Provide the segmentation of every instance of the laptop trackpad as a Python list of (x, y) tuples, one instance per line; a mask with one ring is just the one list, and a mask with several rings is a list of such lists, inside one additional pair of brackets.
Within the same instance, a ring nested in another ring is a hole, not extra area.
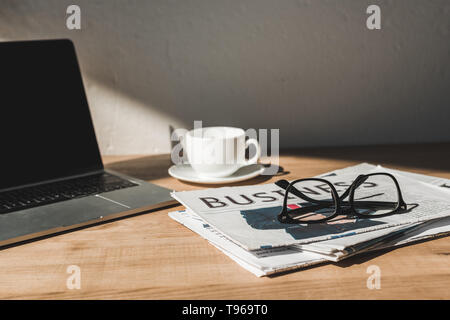
[(109, 197), (102, 195), (98, 195), (94, 196), (96, 197), (109, 202), (112, 203), (113, 203), (122, 207), (122, 210), (129, 209), (131, 209), (131, 207), (119, 201), (112, 199)]
[(94, 223), (101, 221), (109, 215), (119, 213), (130, 209), (116, 201), (112, 201), (100, 195), (98, 196), (91, 196), (52, 204), (40, 207), (32, 208), (26, 210), (0, 215), (0, 241), (23, 236), (28, 234), (41, 233), (47, 230), (83, 224), (90, 222)]

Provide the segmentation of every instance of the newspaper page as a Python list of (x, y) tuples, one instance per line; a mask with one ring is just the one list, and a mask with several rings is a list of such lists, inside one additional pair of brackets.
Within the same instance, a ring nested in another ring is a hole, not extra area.
[(425, 223), (419, 227), (406, 232), (402, 235), (391, 240), (387, 241), (382, 241), (370, 249), (382, 249), (394, 246), (403, 245), (413, 242), (430, 239), (433, 238), (446, 236), (450, 235), (450, 217), (448, 217)]
[(421, 174), (395, 169), (384, 167), (380, 165), (375, 165), (367, 163), (361, 163), (354, 166), (350, 166), (342, 169), (338, 169), (334, 171), (320, 175), (320, 177), (323, 177), (336, 175), (355, 174), (355, 175), (367, 173), (372, 170), (379, 168), (384, 170), (393, 174), (399, 174), (410, 178), (446, 189), (450, 192), (450, 179)]
[[(325, 255), (299, 250), (294, 246), (281, 247), (251, 251), (247, 251), (233, 242), (209, 225), (202, 219), (198, 216), (186, 210), (171, 212), (168, 215), (173, 219), (184, 225), (204, 238), (244, 268), (259, 277), (290, 270), (298, 269), (327, 262), (332, 260)], [(347, 257), (363, 252), (383, 249), (389, 247), (406, 244), (412, 241), (427, 239), (434, 236), (448, 233), (450, 220), (450, 217), (429, 223), (428, 228), (423, 228), (415, 230), (411, 235), (402, 237), (390, 242), (383, 242), (379, 245), (365, 250), (348, 254)]]
[[(370, 233), (372, 237), (368, 237), (364, 233), (352, 236), (309, 244), (316, 247), (312, 252), (307, 250), (299, 250), (292, 246), (264, 249), (249, 252), (240, 247), (209, 225), (201, 218), (194, 213), (189, 213), (187, 211), (169, 213), (172, 218), (199, 234), (244, 268), (259, 277), (269, 275), (273, 273), (304, 267), (329, 261), (337, 261), (361, 252), (378, 250), (394, 246), (403, 245), (417, 241), (450, 234), (450, 217), (439, 219), (417, 224), (412, 224), (408, 227), (400, 227), (387, 230), (380, 230)], [(444, 188), (449, 185), (450, 180), (402, 171), (384, 168), (384, 169), (430, 183), (434, 181), (437, 186)], [(357, 165), (321, 175), (322, 176), (351, 173), (355, 175), (368, 172), (378, 167), (367, 163)], [(314, 250), (320, 253), (314, 255)], [(367, 241), (367, 237), (373, 240)], [(398, 236), (399, 232), (404, 234)], [(379, 237), (376, 237), (377, 232)]]
[(277, 272), (310, 266), (327, 261), (322, 255), (304, 251), (295, 247), (282, 247), (267, 249), (248, 251), (237, 245), (222, 234), (222, 233), (206, 223), (203, 219), (187, 210), (168, 213), (170, 217), (203, 237), (246, 269), (258, 276), (269, 275)]
[[(450, 215), (450, 201), (447, 191), (396, 173), (405, 201), (419, 205), (407, 213), (380, 218), (362, 219), (352, 218), (339, 220), (339, 223), (324, 223), (312, 225), (300, 225), (282, 224), (275, 218), (281, 209), (281, 204), (284, 194), (284, 190), (274, 184), (237, 187), (231, 187), (172, 193), (173, 197), (225, 235), (247, 250), (253, 250), (297, 244), (303, 244), (345, 237), (376, 230), (426, 221)], [(328, 180), (338, 186), (349, 185), (357, 175), (353, 174), (327, 175)], [(379, 172), (384, 169), (377, 167), (370, 172)], [(289, 202), (293, 203), (300, 200), (298, 198)], [(321, 188), (317, 188), (316, 192), (321, 192)]]

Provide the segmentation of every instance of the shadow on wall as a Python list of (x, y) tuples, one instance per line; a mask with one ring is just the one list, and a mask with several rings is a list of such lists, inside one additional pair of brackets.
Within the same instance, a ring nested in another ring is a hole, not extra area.
[(191, 128), (194, 120), (203, 120), (205, 125), (230, 125), (248, 128), (280, 128), (281, 147), (443, 141), (450, 140), (447, 121), (450, 117), (450, 62), (450, 4), (446, 0), (426, 1), (414, 0), (378, 1), (382, 11), (382, 30), (370, 31), (365, 27), (366, 9), (370, 1), (330, 1), (286, 0), (282, 1), (258, 0), (227, 2), (216, 0), (178, 1), (76, 1), (81, 8), (82, 30), (70, 32), (65, 25), (65, 11), (71, 1), (51, 0), (2, 0), (0, 7), (0, 27), (3, 39), (71, 38), (76, 44), (101, 148), (104, 154), (163, 153), (170, 151), (169, 126)]

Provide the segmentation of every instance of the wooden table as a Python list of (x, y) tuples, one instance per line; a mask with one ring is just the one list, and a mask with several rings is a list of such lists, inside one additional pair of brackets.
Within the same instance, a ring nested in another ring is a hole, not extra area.
[[(162, 210), (72, 232), (0, 251), (0, 298), (26, 299), (30, 298), (47, 299), (59, 298), (130, 299), (384, 299), (450, 299), (450, 238), (442, 238), (408, 246), (354, 257), (337, 264), (327, 264), (273, 277), (258, 278), (246, 271), (199, 236), (167, 217), (168, 210)], [(450, 143), (441, 144), (335, 148), (292, 150), (284, 152), (279, 162), (284, 170), (283, 178), (290, 179), (313, 176), (321, 173), (366, 161), (400, 169), (450, 178)], [(168, 155), (155, 156), (144, 156), (104, 157), (107, 167), (177, 190), (197, 189), (203, 186), (182, 183), (169, 177), (166, 171), (171, 162)], [(368, 275), (366, 271), (369, 265), (378, 265), (381, 270), (381, 290), (369, 290), (366, 286)], [(78, 265), (81, 270), (81, 289), (68, 290), (66, 286), (68, 265)], [(247, 184), (272, 182), (278, 178), (256, 178)]]

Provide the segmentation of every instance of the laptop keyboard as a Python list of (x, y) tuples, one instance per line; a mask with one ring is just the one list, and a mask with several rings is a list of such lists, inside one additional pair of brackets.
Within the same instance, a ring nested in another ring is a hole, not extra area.
[(137, 184), (108, 173), (101, 173), (99, 174), (66, 180), (30, 187), (0, 193), (0, 214), (16, 211), (63, 201), (97, 194), (126, 188), (136, 186)]

